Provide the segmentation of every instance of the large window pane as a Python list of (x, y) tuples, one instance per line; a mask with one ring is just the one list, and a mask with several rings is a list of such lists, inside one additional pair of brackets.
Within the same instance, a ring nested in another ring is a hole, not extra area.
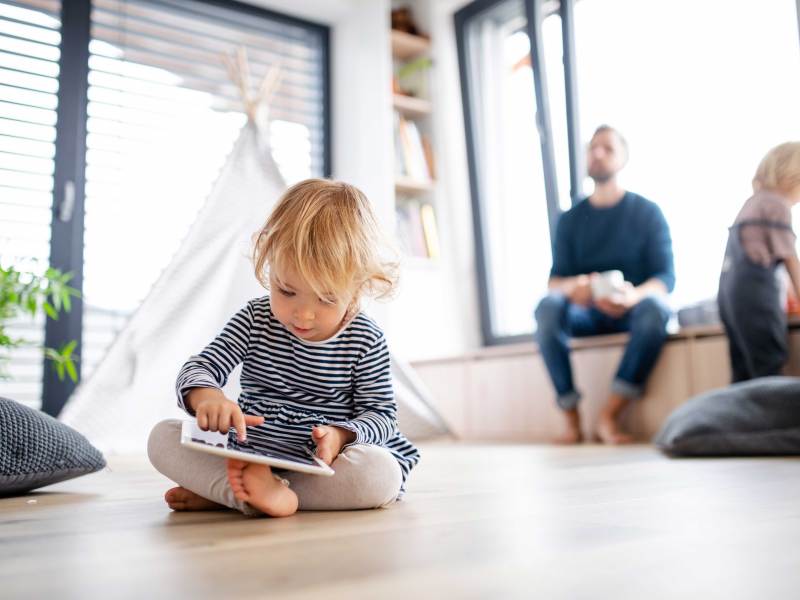
[(536, 122), (536, 101), (525, 8), (522, 1), (508, 0), (468, 20), (463, 31), (467, 72), (467, 88), (474, 160), (472, 166), (477, 184), (477, 198), (479, 202), (489, 319), (492, 337), (501, 338), (530, 333), (532, 329), (532, 307), (545, 291), (551, 258), (548, 214), (541, 151), (541, 141)]
[(563, 211), (568, 210), (572, 204), (570, 193), (570, 170), (568, 141), (566, 92), (564, 84), (565, 79), (562, 34), (562, 22), (559, 13), (551, 13), (544, 18), (542, 24), (542, 31), (544, 59), (548, 85), (548, 95), (550, 114), (552, 141), (557, 179), (558, 206)]
[(760, 158), (771, 147), (783, 141), (800, 139), (800, 61), (795, 0), (772, 0), (758, 3), (711, 0), (696, 2), (665, 0), (583, 0), (576, 5), (576, 46), (581, 120), (586, 134), (603, 122), (618, 128), (629, 139), (631, 160), (622, 174), (624, 186), (659, 203), (668, 219), (673, 235), (677, 280), (673, 301), (678, 306), (715, 295), (728, 227), (751, 192), (750, 182)]
[[(56, 0), (38, 0), (34, 1), (0, 2), (0, 265), (42, 274), (49, 261), (50, 230), (53, 186), (60, 30), (60, 3)], [(30, 343), (14, 349), (8, 357), (0, 355), (8, 379), (0, 379), (0, 396), (9, 397), (38, 409), (41, 403), (43, 359), (41, 348), (44, 342), (44, 318), (24, 316), (11, 323), (5, 334), (14, 339), (23, 339)]]
[(325, 50), (320, 32), (304, 26), (197, 2), (170, 2), (143, 0), (94, 0), (92, 14), (92, 31), (88, 99), (84, 286), (85, 308), (83, 327), (82, 377), (88, 377), (129, 315), (136, 309), (177, 249), (207, 197), (246, 120), (235, 83), (231, 82), (222, 56), (246, 48), (254, 89), (275, 66), (280, 69), (280, 82), (271, 98), (269, 140), (276, 161), (287, 182), (324, 174)]

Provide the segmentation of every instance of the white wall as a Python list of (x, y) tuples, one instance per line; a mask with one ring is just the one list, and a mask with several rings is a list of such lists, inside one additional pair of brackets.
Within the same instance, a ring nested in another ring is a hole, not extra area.
[(460, 354), (481, 345), (472, 226), (472, 218), (453, 13), (470, 0), (420, 0), (416, 2), (399, 2), (395, 4), (411, 6), (415, 20), (422, 31), (429, 33), (432, 41), (431, 55), (433, 68), (430, 85), (433, 104), (432, 129), (438, 179), (435, 202), (442, 246), (442, 257), (438, 268), (411, 265), (404, 272), (404, 282), (392, 312), (392, 321), (389, 326), (391, 343), (401, 355), (414, 359), (419, 359)]
[[(457, 58), (452, 14), (469, 0), (433, 0), (409, 3), (421, 28), (431, 34), (434, 69), (431, 86), (434, 109), (432, 125), (438, 174), (436, 204), (442, 248), (442, 259), (437, 267), (423, 266), (416, 260), (402, 266), (400, 291), (391, 303), (368, 303), (368, 311), (384, 325), (392, 349), (406, 359), (412, 360), (459, 354), (480, 345), (470, 201)], [(253, 0), (253, 4), (329, 25), (331, 29), (333, 176), (359, 186), (375, 204), (382, 224), (390, 232), (394, 232), (394, 172), (391, 95), (390, 0)]]

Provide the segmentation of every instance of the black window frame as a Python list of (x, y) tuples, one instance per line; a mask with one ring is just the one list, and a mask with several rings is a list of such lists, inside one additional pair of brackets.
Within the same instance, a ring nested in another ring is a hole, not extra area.
[[(469, 20), (505, 0), (476, 0), (457, 11), (454, 17), (459, 66), (472, 206), (481, 333), (484, 345), (497, 345), (529, 340), (530, 335), (498, 336), (492, 332), (490, 296), (483, 225), (483, 204), (478, 185), (478, 172), (474, 147), (473, 118), (469, 98), (469, 74), (465, 41), (466, 27)], [(552, 246), (556, 224), (561, 212), (558, 201), (547, 93), (547, 82), (542, 53), (541, 30), (543, 0), (524, 0), (528, 22), (527, 30), (531, 43), (530, 56), (532, 65), (540, 65), (534, 72), (537, 106), (537, 120), (542, 146), (542, 155), (549, 223)], [(563, 56), (570, 182), (569, 191), (572, 206), (582, 199), (583, 149), (580, 141), (574, 22), (575, 0), (560, 0), (558, 9), (562, 27), (562, 52)], [(796, 0), (796, 10), (798, 38), (800, 43), (800, 0)]]
[[(470, 22), (495, 6), (508, 0), (475, 0), (455, 13), (454, 18), (461, 87), (473, 222), (482, 343), (487, 346), (512, 343), (529, 340), (531, 335), (498, 336), (493, 330), (486, 241), (484, 231), (484, 213), (485, 199), (480, 196), (479, 173), (475, 149), (474, 117), (469, 95), (470, 81), (466, 32)], [(556, 225), (561, 212), (559, 202), (554, 148), (547, 88), (548, 84), (542, 43), (543, 0), (523, 0), (527, 22), (526, 32), (530, 40), (530, 59), (533, 66), (536, 119), (541, 145), (541, 152), (551, 244), (554, 237)], [(574, 0), (560, 0), (558, 12), (561, 16), (568, 143), (570, 171), (570, 195), (573, 204), (579, 200), (581, 185), (580, 162), (580, 147), (577, 110), (578, 94), (575, 67), (574, 22)]]
[[(54, 166), (54, 180), (51, 231), (50, 265), (73, 275), (72, 286), (82, 292), (83, 272), (85, 177), (87, 144), (86, 140), (89, 64), (89, 44), (91, 40), (91, 0), (62, 0), (58, 99)], [(332, 172), (331, 70), (330, 26), (233, 0), (191, 0), (185, 4), (187, 11), (199, 4), (268, 19), (313, 31), (320, 38), (322, 49), (323, 141), (323, 175), (329, 178)], [(72, 310), (55, 320), (47, 319), (45, 329), (45, 344), (49, 347), (59, 347), (71, 340), (78, 341), (74, 352), (79, 358), (82, 347), (83, 304), (79, 297), (73, 303)], [(77, 385), (68, 379), (61, 381), (47, 363), (43, 373), (42, 410), (53, 417), (59, 414)], [(81, 365), (79, 360), (76, 365), (80, 382)], [(164, 2), (165, 6), (175, 6), (169, 2)]]

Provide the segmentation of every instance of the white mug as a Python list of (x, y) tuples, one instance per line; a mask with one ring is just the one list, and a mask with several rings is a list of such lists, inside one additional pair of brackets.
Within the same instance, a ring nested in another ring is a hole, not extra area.
[(602, 299), (610, 296), (623, 290), (625, 281), (623, 273), (618, 270), (608, 270), (600, 273), (592, 279), (592, 294), (595, 299)]

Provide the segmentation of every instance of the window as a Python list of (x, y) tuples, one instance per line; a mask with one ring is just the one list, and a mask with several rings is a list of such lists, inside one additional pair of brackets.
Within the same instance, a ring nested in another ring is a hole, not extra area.
[(552, 143), (556, 173), (558, 206), (560, 211), (568, 210), (572, 204), (569, 187), (570, 179), (570, 163), (566, 90), (563, 83), (565, 76), (562, 36), (562, 18), (557, 12), (552, 12), (543, 19), (542, 26), (543, 54), (548, 84), (547, 88), (549, 109), (551, 115)]
[[(48, 263), (56, 130), (56, 116), (60, 49), (60, 5), (57, 0), (32, 2), (0, 3), (0, 224), (0, 264), (42, 274)], [(0, 396), (10, 397), (31, 406), (38, 406), (41, 398), (43, 365), (40, 347), (44, 342), (44, 320), (40, 317), (35, 320), (23, 318), (9, 327), (9, 337), (28, 340), (35, 345), (16, 348), (5, 368), (11, 379), (0, 381)]]
[(795, 0), (778, 0), (754, 4), (714, 0), (692, 3), (687, 11), (667, 0), (642, 3), (636, 0), (584, 0), (575, 4), (575, 35), (580, 113), (587, 135), (603, 122), (618, 128), (629, 141), (631, 160), (621, 175), (624, 185), (661, 205), (672, 231), (677, 281), (673, 302), (676, 307), (715, 296), (729, 226), (752, 191), (750, 182), (759, 161), (769, 148), (784, 141), (800, 139), (800, 59)]
[(537, 299), (545, 293), (551, 262), (550, 228), (557, 214), (558, 198), (546, 103), (541, 100), (546, 87), (544, 74), (534, 70), (536, 52), (531, 52), (530, 31), (538, 31), (539, 27), (529, 27), (529, 13), (538, 19), (538, 12), (530, 10), (522, 0), (507, 0), (498, 2), (476, 2), (456, 14), (465, 116), (469, 133), (468, 141), (478, 256), (481, 272), (484, 336), (488, 343), (530, 334), (532, 327), (532, 312)]
[(86, 222), (84, 260), (84, 303), (82, 376), (88, 376), (132, 311), (138, 306), (185, 236), (214, 183), (246, 119), (236, 87), (227, 74), (223, 56), (245, 47), (254, 87), (275, 67), (281, 69), (280, 84), (271, 100), (270, 140), (278, 166), (289, 183), (323, 173), (323, 48), (319, 34), (301, 26), (250, 17), (197, 4), (188, 10), (179, 4), (143, 0), (97, 0), (93, 2), (89, 68), (86, 176)]
[[(57, 154), (55, 99), (59, 69), (58, 4), (49, 0), (29, 0), (29, 22), (18, 21), (19, 2), (0, 2), (0, 44), (12, 35), (19, 46), (7, 59), (7, 44), (0, 48), (0, 77), (27, 75), (32, 83), (0, 80), (0, 133), (24, 138), (36, 147), (29, 152), (14, 140), (14, 152), (0, 144), (0, 168), (11, 172), (0, 184), (11, 182), (27, 194), (13, 214), (6, 207), (12, 196), (0, 197), (2, 219), (36, 219), (36, 248), (19, 250), (27, 255), (64, 259), (62, 269), (75, 272), (84, 292), (80, 315), (54, 337), (81, 339), (81, 377), (87, 377), (175, 253), (211, 189), (246, 120), (236, 85), (230, 79), (222, 56), (246, 49), (253, 87), (258, 85), (275, 66), (279, 70), (279, 82), (270, 100), (269, 143), (278, 166), (287, 181), (330, 174), (328, 28), (241, 3), (194, 0), (71, 0), (63, 15), (63, 48), (68, 42), (81, 51), (64, 53), (61, 70), (78, 62), (75, 75), (61, 82), (70, 98), (88, 98), (75, 112), (86, 111), (73, 128), (59, 124), (58, 139), (73, 138), (87, 152)], [(54, 170), (77, 156), (75, 227), (60, 236), (55, 255), (48, 249)], [(58, 390), (56, 413), (72, 389), (67, 383)], [(26, 129), (8, 131), (22, 121)]]
[[(483, 331), (485, 343), (509, 342), (529, 336), (533, 328), (532, 309), (544, 294), (551, 260), (549, 235), (560, 212), (569, 208), (573, 200), (591, 192), (591, 182), (585, 176), (584, 155), (589, 136), (600, 123), (618, 128), (629, 141), (632, 158), (621, 174), (622, 184), (659, 204), (671, 226), (677, 278), (672, 304), (677, 308), (715, 295), (729, 225), (751, 192), (750, 180), (761, 157), (775, 144), (800, 138), (800, 92), (797, 7), (794, 0), (752, 4), (710, 0), (683, 9), (665, 0), (644, 3), (633, 0), (477, 0), (457, 12), (456, 23), (472, 192)], [(584, 137), (579, 136), (577, 122), (583, 123)]]

